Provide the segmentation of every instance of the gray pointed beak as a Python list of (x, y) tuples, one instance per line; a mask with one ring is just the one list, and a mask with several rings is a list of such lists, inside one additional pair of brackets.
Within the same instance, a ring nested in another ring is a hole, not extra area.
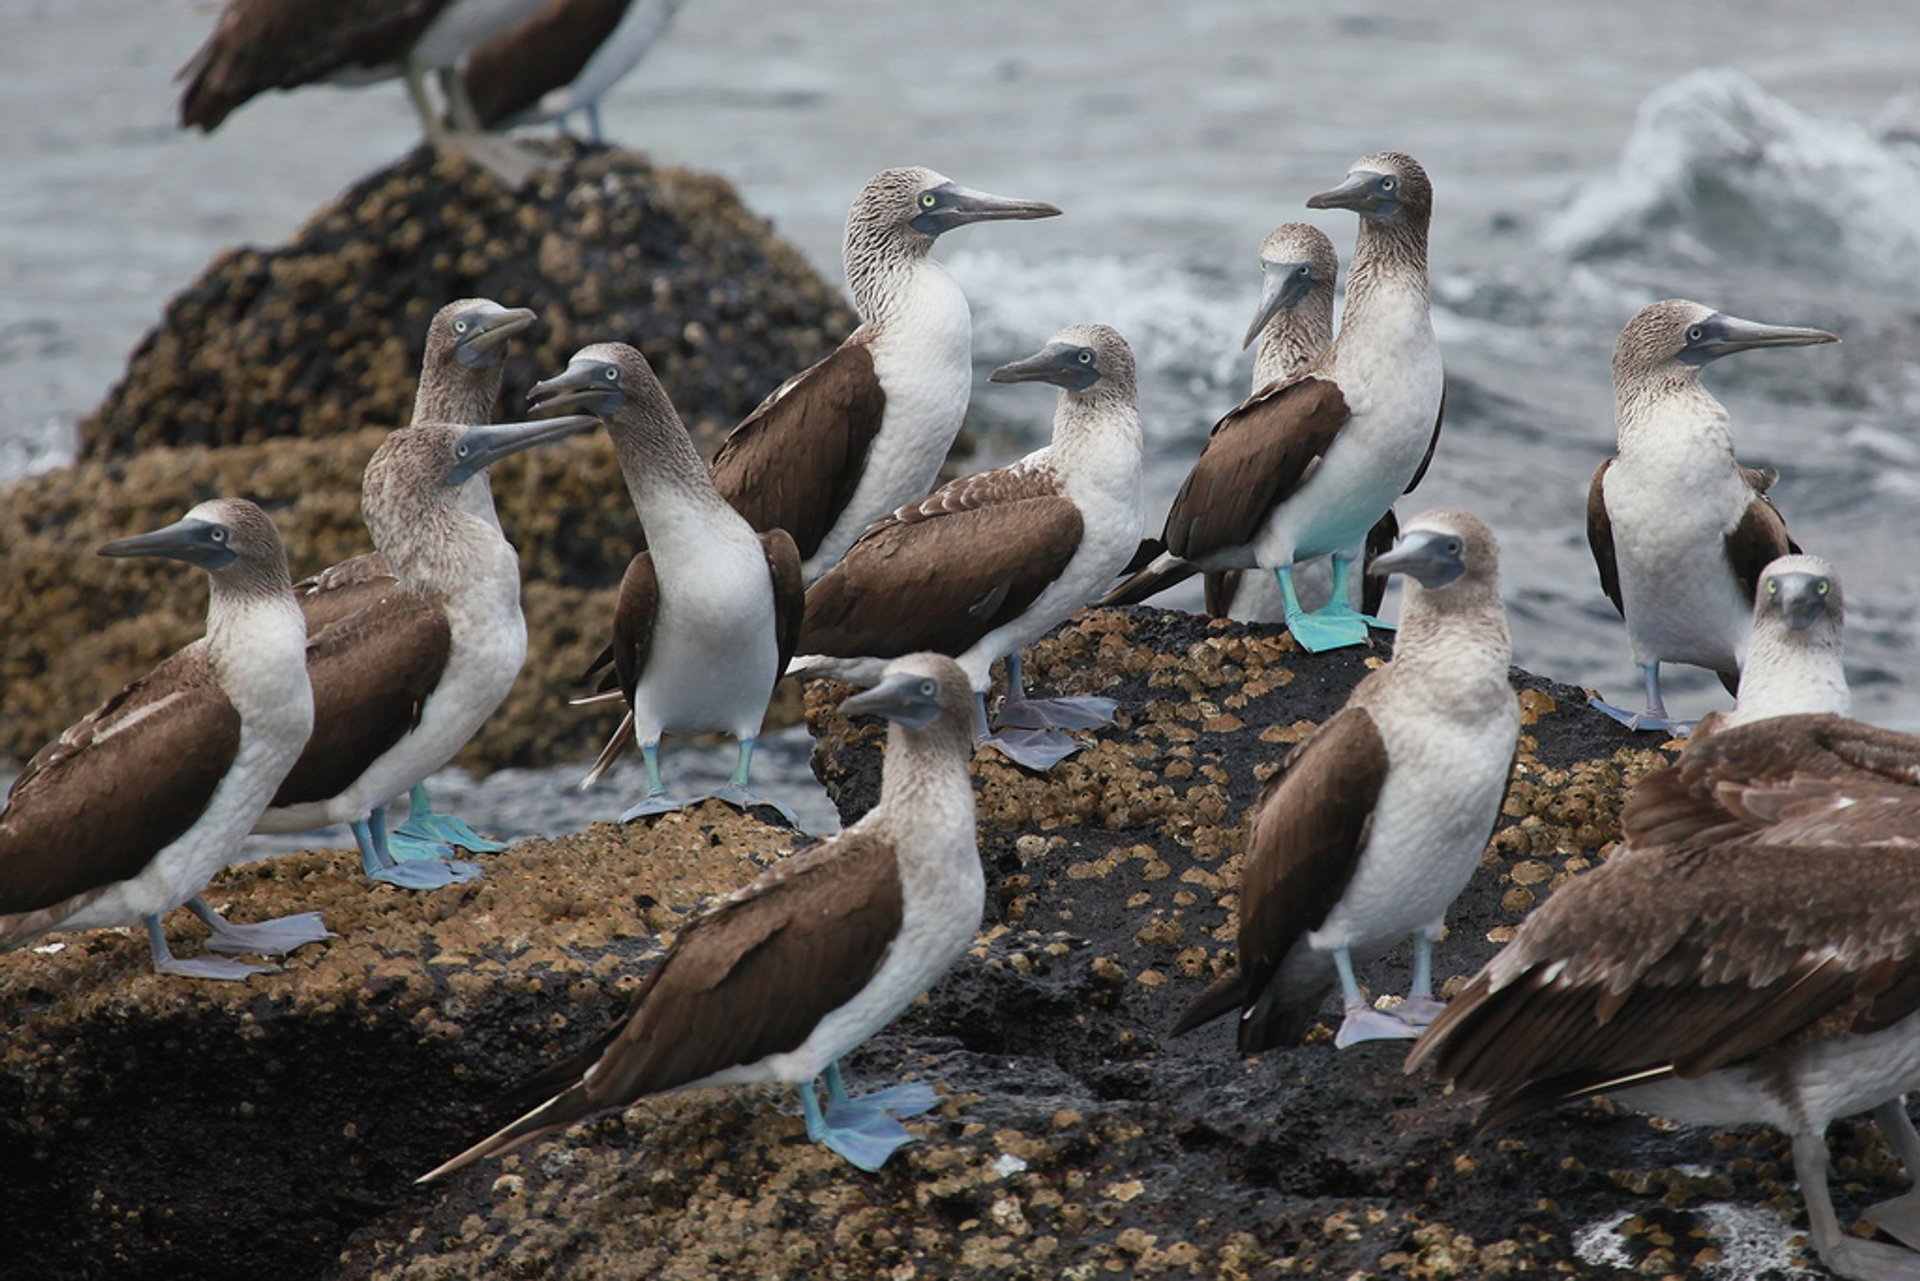
[(500, 309), (479, 318), (477, 328), (458, 342), (455, 347), (456, 358), (464, 365), (470, 367), (484, 367), (498, 359), (506, 343), (530, 327), (538, 317), (530, 308)]
[(1695, 327), (1701, 335), (1697, 338), (1690, 338), (1677, 358), (1683, 363), (1701, 365), (1730, 354), (1764, 347), (1793, 347), (1826, 344), (1840, 341), (1837, 336), (1827, 331), (1806, 327), (1769, 325), (1715, 313)]
[(984, 221), (1007, 220), (1030, 220), (1058, 216), (1063, 212), (1057, 206), (1046, 202), (1000, 196), (971, 189), (948, 182), (928, 192), (937, 202), (910, 220), (910, 226), (925, 235), (937, 236), (956, 227)]
[(1456, 536), (1433, 530), (1414, 530), (1403, 535), (1393, 549), (1374, 558), (1366, 572), (1371, 576), (1384, 577), (1397, 573), (1408, 575), (1428, 589), (1443, 587), (1459, 578), (1464, 572), (1462, 540)]
[(877, 715), (912, 729), (924, 729), (940, 715), (939, 684), (933, 678), (909, 673), (897, 672), (884, 678), (874, 688), (848, 698), (839, 707), (847, 715)]
[(601, 424), (596, 416), (575, 415), (566, 417), (467, 427), (455, 446), (455, 461), (446, 474), (446, 482), (451, 485), (463, 484), (481, 471), (512, 454), (589, 431)]
[(613, 366), (599, 362), (581, 361), (570, 365), (562, 374), (535, 384), (528, 392), (528, 412), (532, 418), (549, 418), (573, 414), (590, 414), (604, 418), (616, 413), (625, 402), (625, 393), (617, 379), (608, 379), (606, 374)]
[(156, 531), (107, 543), (96, 550), (99, 555), (118, 558), (157, 557), (181, 560), (208, 570), (217, 570), (231, 564), (237, 557), (231, 546), (232, 532), (224, 525), (192, 518), (185, 518)]
[(1075, 392), (1084, 391), (1098, 381), (1101, 375), (1087, 348), (1054, 341), (1033, 356), (998, 367), (990, 374), (990, 381), (1003, 384), (1039, 381), (1050, 383)]
[(1366, 216), (1383, 216), (1390, 211), (1383, 206), (1395, 202), (1385, 200), (1375, 185), (1383, 177), (1379, 173), (1363, 170), (1356, 170), (1348, 174), (1341, 184), (1332, 189), (1315, 194), (1306, 201), (1307, 207), (1313, 209), (1348, 209)]
[(1804, 631), (1825, 614), (1832, 589), (1826, 577), (1805, 573), (1781, 573), (1769, 577), (1769, 600), (1787, 627), (1793, 631)]
[(1249, 347), (1276, 315), (1297, 305), (1310, 293), (1314, 282), (1309, 275), (1302, 275), (1299, 269), (1302, 264), (1263, 264), (1263, 290), (1257, 313), (1247, 331), (1243, 343), (1243, 350)]

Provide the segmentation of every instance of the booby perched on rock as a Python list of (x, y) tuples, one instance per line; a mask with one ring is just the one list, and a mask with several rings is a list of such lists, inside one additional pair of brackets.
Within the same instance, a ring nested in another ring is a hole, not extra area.
[(373, 540), (396, 577), (378, 599), (313, 635), (308, 654), (315, 710), (312, 738), (254, 830), (293, 833), (342, 821), (351, 825), (368, 877), (409, 888), (433, 888), (480, 875), (475, 865), (430, 858), (396, 863), (388, 849), (384, 807), (447, 763), (510, 692), (524, 659), (526, 642), (517, 555), (495, 521), (476, 511), (470, 485), (476, 475), (501, 457), (597, 427), (594, 417), (572, 417), (497, 425), (417, 424), (391, 434), (370, 460), (363, 480), (362, 511)]
[[(1132, 605), (1198, 571), (1262, 568), (1274, 571), (1284, 600), (1286, 622), (1296, 641), (1311, 652), (1365, 642), (1369, 620), (1348, 605), (1347, 576), (1351, 554), (1399, 495), (1418, 485), (1437, 445), (1443, 404), (1443, 368), (1428, 309), (1427, 244), (1432, 192), (1426, 173), (1410, 156), (1388, 152), (1363, 157), (1339, 187), (1310, 198), (1309, 208), (1350, 208), (1361, 216), (1340, 334), (1300, 375), (1254, 396), (1218, 423), (1170, 509), (1162, 539), (1167, 551), (1100, 602)], [(1291, 581), (1294, 562), (1331, 555), (1333, 599), (1310, 615), (1301, 610)]]
[(0, 951), (13, 950), (51, 932), (146, 924), (155, 970), (200, 978), (239, 979), (261, 968), (215, 957), (176, 959), (166, 941), (160, 918), (183, 903), (211, 927), (210, 950), (276, 955), (330, 936), (315, 912), (245, 926), (225, 922), (199, 894), (236, 851), (306, 744), (314, 714), (305, 661), (306, 628), (292, 595), (286, 553), (271, 520), (254, 504), (237, 498), (202, 502), (172, 526), (100, 547), (101, 555), (169, 557), (207, 569), (212, 580), (206, 634), (132, 683), (36, 754), (15, 781), (0, 817)]
[(464, 62), (460, 71), (479, 121), (490, 129), (559, 121), (576, 110), (585, 114), (593, 141), (604, 141), (599, 109), (601, 98), (643, 59), (668, 28), (683, 0), (549, 0), (531, 19), (476, 49)]
[(1738, 689), (1736, 707), (1731, 713), (1711, 713), (1698, 730), (1721, 730), (1767, 718), (1792, 714), (1851, 715), (1851, 696), (1843, 665), (1844, 605), (1840, 582), (1829, 563), (1816, 556), (1789, 555), (1770, 562), (1760, 574), (1754, 607), (1751, 638)]
[[(920, 653), (892, 661), (877, 686), (842, 703), (842, 711), (890, 719), (880, 799), (874, 810), (830, 841), (794, 854), (687, 925), (639, 988), (627, 1017), (579, 1053), (532, 1080), (522, 1092), (548, 1101), (423, 1177), (432, 1180), (483, 1158), (511, 1151), (597, 1112), (682, 1088), (781, 1082), (798, 1087), (809, 1134), (863, 1169), (877, 1169), (910, 1136), (894, 1117), (924, 1112), (936, 1100), (929, 1085), (904, 1085), (853, 1100), (845, 1094), (837, 1061), (885, 1026), (959, 958), (979, 927), (984, 905), (984, 878), (976, 843), (973, 790), (969, 772), (971, 699), (968, 679), (949, 658)], [(812, 1082), (824, 1073), (829, 1102), (823, 1115)]]
[(989, 220), (1046, 218), (1062, 212), (1051, 204), (975, 192), (925, 168), (899, 168), (875, 174), (854, 201), (846, 221), (842, 263), (862, 323), (832, 355), (782, 384), (730, 434), (711, 462), (716, 488), (758, 530), (785, 529), (795, 538), (809, 582), (832, 565), (875, 520), (929, 492), (965, 415), (972, 377), (971, 320), (965, 296), (929, 253), (937, 237), (959, 226)]
[[(1920, 1142), (1899, 1098), (1920, 1081), (1920, 864), (1920, 740), (1834, 716), (1795, 716), (1757, 720), (1691, 742), (1676, 764), (1637, 784), (1622, 813), (1623, 845), (1606, 863), (1560, 887), (1436, 1020), (1408, 1057), (1408, 1071), (1430, 1061), (1441, 1078), (1493, 1096), (1481, 1124), (1500, 1125), (1597, 1093), (1684, 1123), (1721, 1127), (1762, 1123), (1788, 1133), (1816, 1250), (1837, 1276), (1882, 1280), (1920, 1276), (1920, 1255), (1848, 1236), (1836, 1217), (1828, 1190), (1827, 1126), (1837, 1117), (1872, 1111), (1912, 1177), (1920, 1177)], [(1867, 1217), (1909, 1244), (1920, 1248), (1920, 1197), (1910, 1194), (1867, 1211)]]
[(693, 802), (667, 796), (657, 760), (662, 733), (726, 732), (740, 745), (736, 772), (717, 797), (740, 806), (770, 803), (747, 788), (752, 755), (772, 690), (793, 654), (805, 601), (798, 551), (784, 529), (758, 534), (720, 497), (665, 390), (640, 352), (626, 344), (597, 344), (579, 350), (563, 374), (534, 386), (529, 401), (535, 414), (591, 412), (604, 420), (646, 539), (646, 549), (634, 556), (624, 572), (613, 621), (613, 640), (587, 674), (611, 665), (610, 679), (628, 704), (629, 712), (581, 784), (589, 787), (637, 740), (645, 760), (649, 790), (645, 799), (622, 815), (622, 821), (681, 808)]
[(1648, 706), (1634, 714), (1594, 697), (1592, 705), (1630, 728), (1684, 733), (1689, 726), (1668, 717), (1660, 691), (1659, 664), (1677, 661), (1714, 670), (1731, 693), (1737, 688), (1760, 570), (1772, 560), (1798, 550), (1766, 493), (1776, 476), (1737, 464), (1725, 407), (1699, 384), (1700, 368), (1715, 359), (1752, 348), (1802, 346), (1839, 341), (1825, 330), (1757, 324), (1685, 300), (1665, 300), (1642, 309), (1620, 333), (1613, 359), (1619, 452), (1595, 471), (1588, 495), (1588, 537), (1603, 589), (1625, 620), (1634, 659), (1643, 676)]
[(1007, 655), (1011, 684), (1001, 730), (984, 739), (1024, 766), (1045, 770), (1076, 748), (1075, 741), (1053, 727), (1093, 727), (1110, 721), (1115, 704), (1103, 698), (1025, 700), (1018, 672), (1019, 651), (1079, 610), (1123, 568), (1140, 542), (1142, 445), (1133, 356), (1123, 336), (1103, 324), (1061, 329), (1038, 354), (993, 371), (996, 383), (1043, 381), (1060, 387), (1051, 443), (1008, 466), (962, 478), (877, 522), (807, 594), (795, 674), (848, 676), (877, 661), (925, 648), (957, 658), (981, 704), (978, 730), (986, 735), (984, 700), (994, 659)]
[[(1336, 980), (1346, 1007), (1336, 1046), (1370, 1039), (1414, 1036), (1442, 1007), (1431, 995), (1431, 952), (1451, 903), (1473, 875), (1496, 820), (1514, 759), (1520, 723), (1519, 703), (1508, 681), (1510, 646), (1499, 585), (1497, 544), (1485, 524), (1462, 511), (1429, 511), (1409, 523), (1397, 548), (1376, 559), (1373, 572), (1409, 576), (1394, 658), (1358, 684), (1343, 709), (1292, 751), (1251, 812), (1242, 874), (1237, 964), (1190, 1004), (1174, 1029), (1176, 1035), (1237, 1009), (1239, 1050), (1248, 1054), (1299, 1042)], [(1412, 934), (1416, 967), (1408, 1000), (1391, 1014), (1368, 1006), (1353, 969)]]

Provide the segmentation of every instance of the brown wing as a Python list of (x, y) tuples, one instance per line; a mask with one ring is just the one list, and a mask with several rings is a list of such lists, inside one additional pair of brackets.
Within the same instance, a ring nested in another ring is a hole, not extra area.
[(1446, 392), (1443, 382), (1442, 397), (1428, 447), (1418, 467), (1403, 492), (1410, 494), (1418, 487), (1427, 472), (1435, 453), (1443, 424)]
[(784, 673), (799, 644), (805, 615), (806, 591), (800, 556), (791, 536), (782, 529), (760, 535), (773, 587), (775, 625), (779, 659), (778, 671)]
[(871, 528), (837, 565), (808, 590), (799, 652), (844, 657), (894, 657), (923, 650), (958, 656), (999, 626), (1022, 614), (1063, 571), (1079, 547), (1082, 530), (1080, 512), (1070, 500), (1055, 495), (926, 515), (904, 508)]
[(326, 800), (342, 791), (418, 724), (425, 701), (438, 686), (450, 654), (451, 634), (442, 609), (408, 593), (395, 584), (375, 601), (311, 638), (306, 656), (316, 709), (313, 735), (272, 801), (273, 808)]
[(6, 945), (9, 915), (33, 912), (137, 874), (152, 856), (196, 823), (237, 756), (241, 719), (217, 681), (200, 645), (179, 652), (128, 686), (36, 754), (16, 780), (0, 817), (0, 948)]
[(863, 343), (851, 341), (783, 386), (734, 429), (713, 459), (711, 469), (717, 491), (759, 531), (783, 528), (792, 535), (803, 559), (811, 558), (854, 494), (884, 416), (885, 394), (874, 372), (871, 354)]
[(659, 605), (659, 582), (649, 551), (641, 551), (631, 559), (620, 583), (612, 629), (611, 656), (619, 687), (630, 706), (649, 659)]
[[(1764, 488), (1755, 488), (1738, 524), (1724, 538), (1723, 543), (1728, 561), (1743, 593), (1743, 598), (1750, 606), (1756, 595), (1760, 578), (1767, 564), (1781, 556), (1798, 553), (1800, 549), (1789, 536), (1784, 519), (1766, 495)], [(1752, 479), (1751, 469), (1743, 469), (1748, 475)]]
[(295, 584), (294, 591), (302, 609), (310, 636), (379, 600), (394, 589), (397, 580), (383, 556), (375, 552), (352, 557)]
[(1295, 493), (1321, 459), (1350, 415), (1343, 396), (1332, 381), (1310, 375), (1264, 389), (1221, 419), (1170, 507), (1163, 540), (1170, 553), (1189, 561), (1219, 550), (1243, 545), (1252, 540), (1273, 507)]
[(474, 50), (462, 63), (461, 73), (481, 123), (491, 128), (539, 104), (544, 93), (571, 83), (620, 22), (632, 0), (551, 0), (538, 12), (518, 26)]
[(1587, 531), (1590, 548), (1598, 571), (1603, 591), (1624, 618), (1624, 608), (1618, 573), (1610, 515), (1605, 505), (1604, 478), (1614, 459), (1608, 459), (1597, 468), (1590, 484), (1587, 511)]

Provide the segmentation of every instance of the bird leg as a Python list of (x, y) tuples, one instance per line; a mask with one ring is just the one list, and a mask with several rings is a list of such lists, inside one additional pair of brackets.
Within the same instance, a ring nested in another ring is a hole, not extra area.
[(1335, 1036), (1336, 1048), (1343, 1049), (1364, 1041), (1386, 1039), (1412, 1039), (1418, 1036), (1418, 1029), (1408, 1025), (1392, 1014), (1376, 1010), (1368, 1003), (1355, 978), (1349, 949), (1339, 947), (1331, 953), (1339, 976), (1344, 1006), (1343, 1020)]
[(694, 798), (677, 798), (667, 795), (659, 766), (659, 740), (655, 739), (652, 743), (642, 744), (641, 750), (648, 778), (648, 792), (645, 798), (622, 814), (619, 821), (625, 823), (638, 818), (679, 811), (695, 803)]
[(1098, 729), (1111, 723), (1118, 706), (1116, 700), (1095, 696), (1069, 696), (1044, 699), (1028, 699), (1024, 687), (1022, 663), (1019, 654), (1006, 655), (1005, 662), (1008, 680), (1008, 693), (1001, 706), (997, 724), (1002, 728), (1041, 729)]
[(1008, 728), (989, 731), (984, 692), (975, 692), (974, 698), (973, 728), (976, 748), (991, 747), (1024, 768), (1042, 773), (1080, 749), (1080, 745), (1071, 736), (1057, 730)]
[(870, 1172), (879, 1170), (894, 1150), (915, 1138), (894, 1115), (914, 1115), (933, 1106), (932, 1089), (923, 1085), (915, 1092), (911, 1084), (855, 1100), (847, 1095), (836, 1064), (826, 1070), (829, 1106), (823, 1115), (811, 1081), (798, 1086), (809, 1137), (835, 1151), (857, 1167)]
[(237, 924), (227, 921), (201, 896), (194, 896), (185, 906), (213, 932), (205, 945), (211, 951), (279, 956), (286, 955), (307, 944), (337, 937), (325, 927), (318, 912), (307, 912), (250, 924)]
[(421, 858), (399, 863), (394, 860), (388, 847), (384, 807), (373, 809), (367, 819), (350, 824), (360, 852), (364, 873), (368, 879), (407, 889), (428, 890), (479, 878), (485, 874), (476, 864), (444, 858)]
[(839, 1065), (836, 1061), (827, 1068), (824, 1078), (829, 1098), (826, 1116), (834, 1118), (837, 1109), (856, 1108), (879, 1109), (899, 1117), (916, 1116), (931, 1110), (939, 1101), (931, 1085), (923, 1082), (907, 1082), (868, 1093), (857, 1100), (848, 1095)]
[(408, 820), (390, 834), (389, 847), (395, 858), (401, 861), (450, 855), (452, 847), (457, 846), (472, 852), (497, 852), (507, 848), (508, 843), (480, 836), (459, 818), (439, 813), (432, 809), (424, 784), (420, 782), (410, 790)]
[(1821, 1261), (1837, 1276), (1854, 1281), (1920, 1281), (1920, 1255), (1910, 1250), (1854, 1237), (1842, 1231), (1832, 1204), (1828, 1182), (1829, 1155), (1824, 1133), (1795, 1135), (1792, 1141), (1795, 1170), (1807, 1208), (1812, 1243)]
[(516, 190), (526, 185), (532, 175), (548, 163), (547, 156), (485, 130), (459, 73), (451, 68), (439, 68), (438, 77), (446, 99), (449, 122), (443, 122), (433, 108), (425, 83), (425, 68), (411, 59), (405, 64), (409, 91), (422, 120), (428, 140), (436, 149), (460, 155)]
[(1874, 1120), (1899, 1157), (1910, 1182), (1917, 1186), (1904, 1195), (1872, 1206), (1863, 1215), (1877, 1227), (1909, 1247), (1920, 1250), (1920, 1138), (1907, 1112), (1904, 1095), (1881, 1104), (1873, 1112)]
[(276, 967), (256, 966), (216, 957), (182, 959), (174, 957), (166, 940), (159, 915), (149, 915), (145, 920), (153, 966), (156, 972), (194, 978), (229, 981), (237, 981), (257, 973), (275, 972)]
[(1345, 569), (1342, 559), (1335, 557), (1335, 594), (1324, 607), (1310, 614), (1302, 609), (1293, 585), (1291, 564), (1274, 569), (1282, 595), (1286, 626), (1296, 642), (1307, 652), (1316, 653), (1365, 643), (1368, 638), (1368, 620), (1350, 607), (1345, 598)]
[(1432, 991), (1432, 963), (1433, 937), (1424, 931), (1416, 931), (1413, 937), (1414, 967), (1412, 980), (1407, 998), (1391, 1012), (1403, 1023), (1417, 1031), (1424, 1030), (1445, 1008), (1445, 1003), (1434, 999)]
[(1686, 737), (1697, 722), (1673, 720), (1669, 717), (1660, 690), (1659, 663), (1642, 665), (1647, 701), (1646, 709), (1638, 713), (1631, 713), (1594, 695), (1589, 698), (1589, 705), (1632, 731), (1648, 730), (1668, 733), (1677, 737)]
[(728, 784), (710, 795), (714, 799), (718, 799), (743, 811), (756, 807), (766, 807), (775, 810), (788, 825), (796, 830), (802, 830), (799, 820), (787, 806), (753, 791), (747, 784), (756, 737), (750, 736), (738, 740), (738, 758), (735, 770)]

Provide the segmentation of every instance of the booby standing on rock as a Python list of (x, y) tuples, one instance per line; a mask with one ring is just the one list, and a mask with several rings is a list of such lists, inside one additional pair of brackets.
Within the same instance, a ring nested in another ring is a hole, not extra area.
[(602, 97), (646, 56), (670, 25), (683, 0), (549, 0), (531, 19), (476, 49), (463, 63), (460, 72), (479, 121), (490, 129), (561, 121), (575, 110), (585, 114), (593, 141), (604, 141), (599, 107)]
[[(1341, 711), (1292, 751), (1257, 803), (1250, 820), (1241, 881), (1237, 964), (1191, 1003), (1173, 1030), (1177, 1035), (1238, 1008), (1240, 1051), (1248, 1054), (1300, 1042), (1330, 986), (1338, 981), (1346, 1009), (1335, 1043), (1413, 1036), (1443, 1007), (1431, 995), (1431, 953), (1449, 906), (1473, 875), (1496, 820), (1514, 759), (1520, 723), (1518, 701), (1508, 681), (1510, 646), (1499, 586), (1497, 545), (1486, 525), (1462, 511), (1429, 511), (1410, 522), (1396, 549), (1376, 559), (1373, 572), (1409, 576), (1393, 660), (1361, 681)], [(1407, 1001), (1391, 1014), (1368, 1006), (1353, 968), (1412, 934), (1415, 974)]]
[[(842, 703), (843, 712), (884, 716), (890, 721), (879, 805), (829, 842), (795, 853), (688, 924), (639, 987), (628, 1015), (584, 1050), (529, 1082), (524, 1092), (552, 1096), (512, 1124), (423, 1177), (432, 1180), (483, 1158), (511, 1151), (602, 1110), (682, 1088), (778, 1082), (798, 1087), (810, 1137), (871, 1171), (911, 1137), (894, 1117), (922, 1113), (936, 1101), (929, 1085), (912, 1083), (854, 1099), (845, 1094), (837, 1061), (885, 1026), (959, 958), (978, 929), (984, 906), (984, 876), (976, 844), (974, 797), (969, 771), (971, 700), (968, 679), (949, 658), (919, 653), (890, 662), (877, 686)], [(812, 1082), (824, 1073), (830, 1101), (823, 1115)]]
[(899, 168), (875, 174), (855, 200), (846, 220), (843, 259), (847, 281), (862, 323), (834, 353), (781, 385), (727, 437), (711, 463), (718, 492), (758, 530), (785, 529), (795, 538), (809, 582), (830, 567), (874, 521), (929, 492), (964, 418), (972, 377), (971, 320), (966, 298), (929, 253), (937, 237), (957, 227), (986, 220), (1051, 218), (1062, 211), (1049, 203), (996, 196), (967, 189), (926, 168)]
[(574, 417), (496, 425), (416, 424), (391, 434), (375, 453), (363, 478), (362, 509), (370, 534), (397, 578), (381, 597), (314, 635), (307, 655), (315, 707), (313, 736), (254, 830), (295, 833), (341, 821), (351, 825), (368, 877), (409, 888), (434, 888), (481, 875), (476, 865), (435, 858), (396, 863), (388, 848), (384, 807), (449, 761), (509, 693), (524, 660), (526, 644), (517, 555), (495, 521), (476, 512), (470, 485), (477, 474), (502, 457), (596, 427), (596, 418)]
[[(1634, 1107), (1686, 1123), (1719, 1127), (1764, 1123), (1789, 1134), (1815, 1249), (1836, 1275), (1880, 1281), (1920, 1277), (1920, 1255), (1846, 1234), (1829, 1198), (1826, 1129), (1836, 1117), (1871, 1111), (1913, 1178), (1920, 1177), (1920, 1143), (1900, 1096), (1920, 1084), (1920, 862), (1913, 845), (1920, 817), (1920, 740), (1838, 717), (1793, 715), (1761, 719), (1692, 741), (1676, 763), (1637, 784), (1622, 813), (1623, 844), (1606, 863), (1560, 887), (1436, 1020), (1408, 1057), (1408, 1071), (1430, 1061), (1441, 1078), (1494, 1096), (1480, 1124), (1500, 1127), (1563, 1102), (1605, 1092)], [(1911, 1194), (1869, 1209), (1867, 1218), (1920, 1249), (1920, 1195)]]
[(799, 557), (791, 536), (779, 528), (760, 535), (720, 497), (667, 394), (640, 351), (624, 344), (599, 344), (580, 349), (563, 374), (534, 386), (529, 401), (535, 414), (589, 412), (603, 417), (645, 536), (647, 548), (633, 557), (623, 576), (613, 622), (613, 640), (587, 675), (607, 666), (630, 710), (581, 785), (595, 783), (629, 745), (639, 741), (648, 774), (648, 795), (621, 820), (680, 809), (692, 801), (667, 797), (657, 758), (662, 733), (724, 732), (740, 744), (733, 780), (715, 796), (740, 807), (771, 803), (747, 788), (752, 754), (772, 691), (794, 650), (805, 600)]
[(957, 658), (981, 704), (978, 731), (986, 736), (984, 700), (994, 659), (1008, 656), (1010, 688), (1001, 729), (983, 740), (1028, 768), (1046, 770), (1078, 745), (1054, 727), (1094, 727), (1110, 721), (1115, 705), (1105, 698), (1026, 700), (1017, 669), (1020, 650), (1075, 613), (1118, 573), (1138, 546), (1142, 524), (1142, 447), (1133, 355), (1122, 335), (1103, 324), (1062, 329), (1037, 354), (994, 371), (995, 382), (1042, 381), (1060, 387), (1051, 443), (1010, 465), (959, 479), (876, 523), (808, 593), (795, 674), (848, 676), (877, 661), (925, 648)]
[(270, 518), (245, 499), (220, 499), (199, 504), (172, 526), (100, 547), (101, 555), (169, 557), (208, 569), (212, 582), (206, 634), (135, 681), (35, 755), (13, 785), (0, 819), (0, 952), (21, 947), (50, 932), (146, 924), (155, 970), (200, 978), (239, 979), (261, 968), (215, 957), (176, 959), (168, 947), (160, 918), (184, 903), (211, 928), (210, 950), (276, 955), (331, 936), (313, 912), (250, 925), (229, 924), (199, 895), (209, 881), (229, 861), (303, 749), (314, 719), (305, 661), (306, 629), (292, 595), (286, 553)]
[(1716, 359), (1753, 348), (1813, 345), (1839, 341), (1823, 330), (1756, 324), (1683, 300), (1665, 300), (1644, 308), (1622, 329), (1613, 363), (1618, 431), (1617, 455), (1597, 468), (1588, 493), (1588, 537), (1603, 589), (1625, 620), (1631, 649), (1646, 686), (1646, 710), (1631, 714), (1594, 696), (1590, 703), (1629, 728), (1684, 733), (1689, 726), (1668, 717), (1660, 691), (1660, 663), (1686, 663), (1714, 670), (1731, 693), (1738, 685), (1760, 570), (1774, 558), (1798, 551), (1766, 493), (1775, 476), (1737, 464), (1725, 407), (1699, 384), (1700, 368)]
[[(1360, 232), (1349, 277), (1343, 326), (1331, 345), (1298, 376), (1254, 397), (1219, 422), (1170, 509), (1162, 539), (1167, 551), (1100, 602), (1107, 605), (1136, 603), (1198, 571), (1261, 568), (1274, 571), (1283, 597), (1286, 622), (1296, 641), (1311, 652), (1365, 642), (1369, 620), (1348, 605), (1347, 576), (1351, 553), (1399, 495), (1418, 485), (1437, 445), (1443, 404), (1443, 367), (1428, 308), (1427, 245), (1432, 190), (1423, 168), (1409, 156), (1388, 152), (1362, 158), (1339, 187), (1310, 198), (1309, 208), (1349, 208), (1360, 214)], [(1332, 599), (1310, 615), (1301, 610), (1291, 579), (1295, 561), (1332, 556)]]

